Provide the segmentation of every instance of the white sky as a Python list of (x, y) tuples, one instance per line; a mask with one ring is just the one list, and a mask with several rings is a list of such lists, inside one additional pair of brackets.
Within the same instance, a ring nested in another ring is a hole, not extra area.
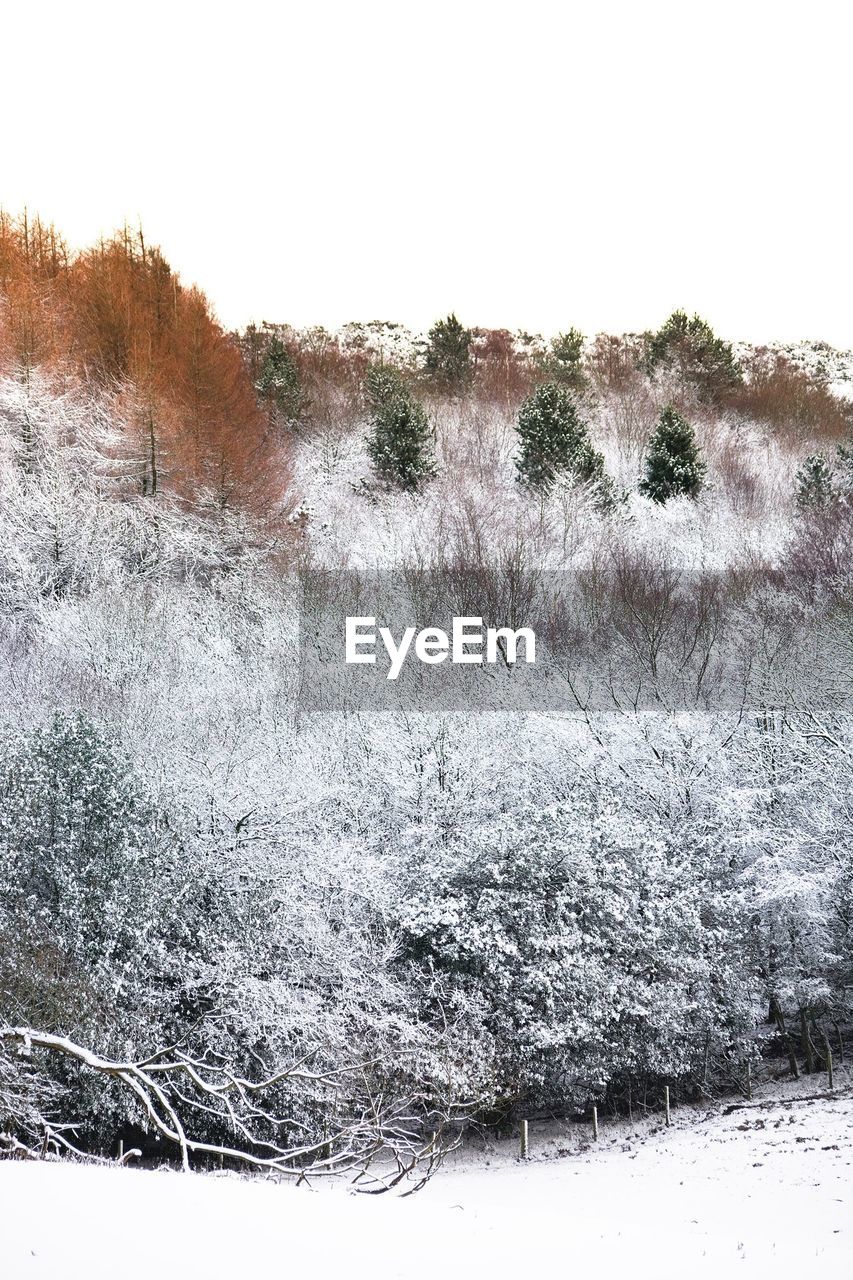
[(75, 245), (137, 217), (186, 280), (201, 284), (228, 326), (264, 319), (333, 325), (352, 319), (396, 319), (421, 327), (453, 307), (466, 323), (552, 331), (574, 324), (588, 332), (656, 326), (675, 305), (699, 311), (729, 338), (817, 337), (853, 347), (853, 259), (851, 255), (851, 27), (845, 3), (626, 0), (544, 3), (539, 0), (372, 0), (214, 4), (75, 0), (3, 7), (0, 87), (0, 201), (9, 210), (29, 207), (56, 221)]

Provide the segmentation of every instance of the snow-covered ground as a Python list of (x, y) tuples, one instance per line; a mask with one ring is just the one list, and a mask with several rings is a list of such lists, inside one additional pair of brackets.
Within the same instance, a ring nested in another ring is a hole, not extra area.
[(471, 1146), (419, 1193), (411, 1198), (369, 1197), (240, 1179), (65, 1164), (0, 1163), (0, 1274), (4, 1280), (98, 1280), (103, 1277), (217, 1280), (239, 1276), (460, 1277), (630, 1276), (634, 1280), (686, 1280), (692, 1276), (792, 1277), (852, 1274), (851, 1171), (853, 1167), (853, 1093), (850, 1074), (837, 1073), (834, 1097), (825, 1097), (825, 1076), (757, 1090), (755, 1101), (678, 1109), (668, 1130), (657, 1115), (634, 1125), (603, 1123), (597, 1147), (585, 1127), (570, 1123), (531, 1127), (531, 1157), (525, 1164), (515, 1159), (513, 1143)]

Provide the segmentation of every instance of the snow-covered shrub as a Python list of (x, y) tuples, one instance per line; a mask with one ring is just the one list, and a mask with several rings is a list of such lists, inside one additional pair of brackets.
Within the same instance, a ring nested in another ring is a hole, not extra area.
[(11, 941), (3, 956), (3, 991), (20, 1009), (25, 1021), (55, 1027), (72, 1019), (81, 1030), (108, 1026), (126, 984), (136, 984), (140, 968), (149, 976), (154, 967), (149, 951), (163, 901), (171, 889), (164, 859), (162, 821), (119, 750), (85, 717), (59, 714), (48, 725), (22, 737), (6, 737), (0, 756), (0, 909), (4, 936)]
[(699, 1070), (710, 1039), (717, 1047), (744, 1031), (725, 1004), (721, 969), (727, 965), (713, 908), (713, 888), (704, 854), (655, 824), (621, 813), (611, 797), (578, 796), (543, 810), (522, 810), (457, 834), (444, 848), (426, 850), (418, 843), (412, 894), (400, 916), (407, 953), (422, 966), (445, 975), (451, 992), (477, 1003), (495, 1052), (503, 1097), (551, 1106), (582, 1101), (620, 1081), (680, 1077)]

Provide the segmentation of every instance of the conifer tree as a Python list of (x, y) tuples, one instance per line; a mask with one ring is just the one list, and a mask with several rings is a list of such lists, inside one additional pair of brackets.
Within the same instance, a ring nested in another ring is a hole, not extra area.
[(611, 512), (617, 504), (618, 498), (612, 478), (606, 474), (603, 454), (596, 450), (589, 439), (586, 424), (580, 416), (576, 401), (566, 387), (550, 382), (536, 388), (524, 401), (519, 412), (517, 429), (520, 445), (520, 453), (516, 463), (518, 478), (526, 487), (544, 494), (549, 492), (561, 475), (574, 483), (587, 488), (595, 508), (603, 513)]
[(604, 455), (595, 449), (587, 438), (577, 451), (572, 467), (572, 473), (576, 482), (587, 487), (595, 509), (604, 515), (614, 511), (620, 500), (613, 479), (606, 473)]
[(268, 407), (271, 418), (277, 426), (293, 426), (298, 424), (304, 410), (304, 402), (298, 370), (290, 353), (276, 334), (272, 337), (264, 357), (256, 385), (258, 394)]
[(670, 404), (663, 409), (658, 425), (649, 442), (645, 463), (645, 474), (639, 485), (640, 492), (658, 503), (664, 503), (671, 498), (683, 495), (695, 498), (703, 486), (706, 467), (699, 450), (692, 427)]
[(368, 368), (365, 383), (365, 394), (370, 408), (372, 432), (368, 440), (368, 452), (378, 476), (385, 482), (407, 491), (417, 491), (435, 472), (432, 444), (432, 433), (427, 415), (421, 404), (416, 400), (398, 371), (387, 365), (379, 365)]
[(833, 471), (833, 478), (837, 485), (839, 492), (849, 497), (853, 492), (853, 433), (848, 433), (846, 441), (836, 447), (836, 467)]
[(565, 333), (559, 334), (550, 342), (550, 349), (545, 360), (545, 366), (551, 379), (556, 382), (574, 389), (582, 389), (586, 380), (583, 368), (584, 335), (578, 330), (572, 327)]
[(675, 370), (683, 381), (694, 388), (703, 403), (714, 403), (743, 380), (742, 371), (736, 359), (731, 345), (715, 335), (709, 324), (696, 314), (691, 319), (683, 310), (675, 310), (657, 332), (646, 336), (645, 351), (641, 364), (645, 372), (651, 377), (660, 367)]
[(452, 312), (447, 318), (437, 321), (429, 331), (427, 348), (424, 359), (426, 370), (441, 384), (451, 390), (461, 390), (470, 380), (472, 372), (470, 350), (473, 336), (471, 331), (465, 328)]
[(580, 416), (575, 400), (568, 390), (551, 381), (535, 389), (523, 402), (519, 411), (517, 429), (520, 445), (517, 469), (520, 480), (530, 488), (545, 492), (551, 488), (559, 473), (571, 471), (582, 446), (586, 441), (586, 426)]
[[(797, 472), (796, 479), (797, 486), (796, 497), (797, 506), (802, 510), (821, 510), (831, 505), (838, 496), (834, 481), (833, 469), (823, 453), (818, 452), (807, 457)], [(844, 461), (844, 455), (839, 448), (839, 454)]]

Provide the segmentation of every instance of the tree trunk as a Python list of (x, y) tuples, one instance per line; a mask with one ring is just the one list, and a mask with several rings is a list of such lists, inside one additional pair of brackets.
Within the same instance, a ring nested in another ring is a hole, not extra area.
[(801, 1048), (806, 1060), (806, 1072), (810, 1074), (814, 1073), (815, 1067), (815, 1058), (814, 1049), (808, 1025), (808, 1019), (805, 1009), (800, 1009), (800, 1018)]
[(791, 1073), (794, 1079), (799, 1079), (800, 1074), (797, 1061), (796, 1056), (792, 1042), (788, 1034), (781, 1008), (774, 1000), (775, 1008), (775, 1021), (781, 1035), (785, 1044), (788, 1055)]

